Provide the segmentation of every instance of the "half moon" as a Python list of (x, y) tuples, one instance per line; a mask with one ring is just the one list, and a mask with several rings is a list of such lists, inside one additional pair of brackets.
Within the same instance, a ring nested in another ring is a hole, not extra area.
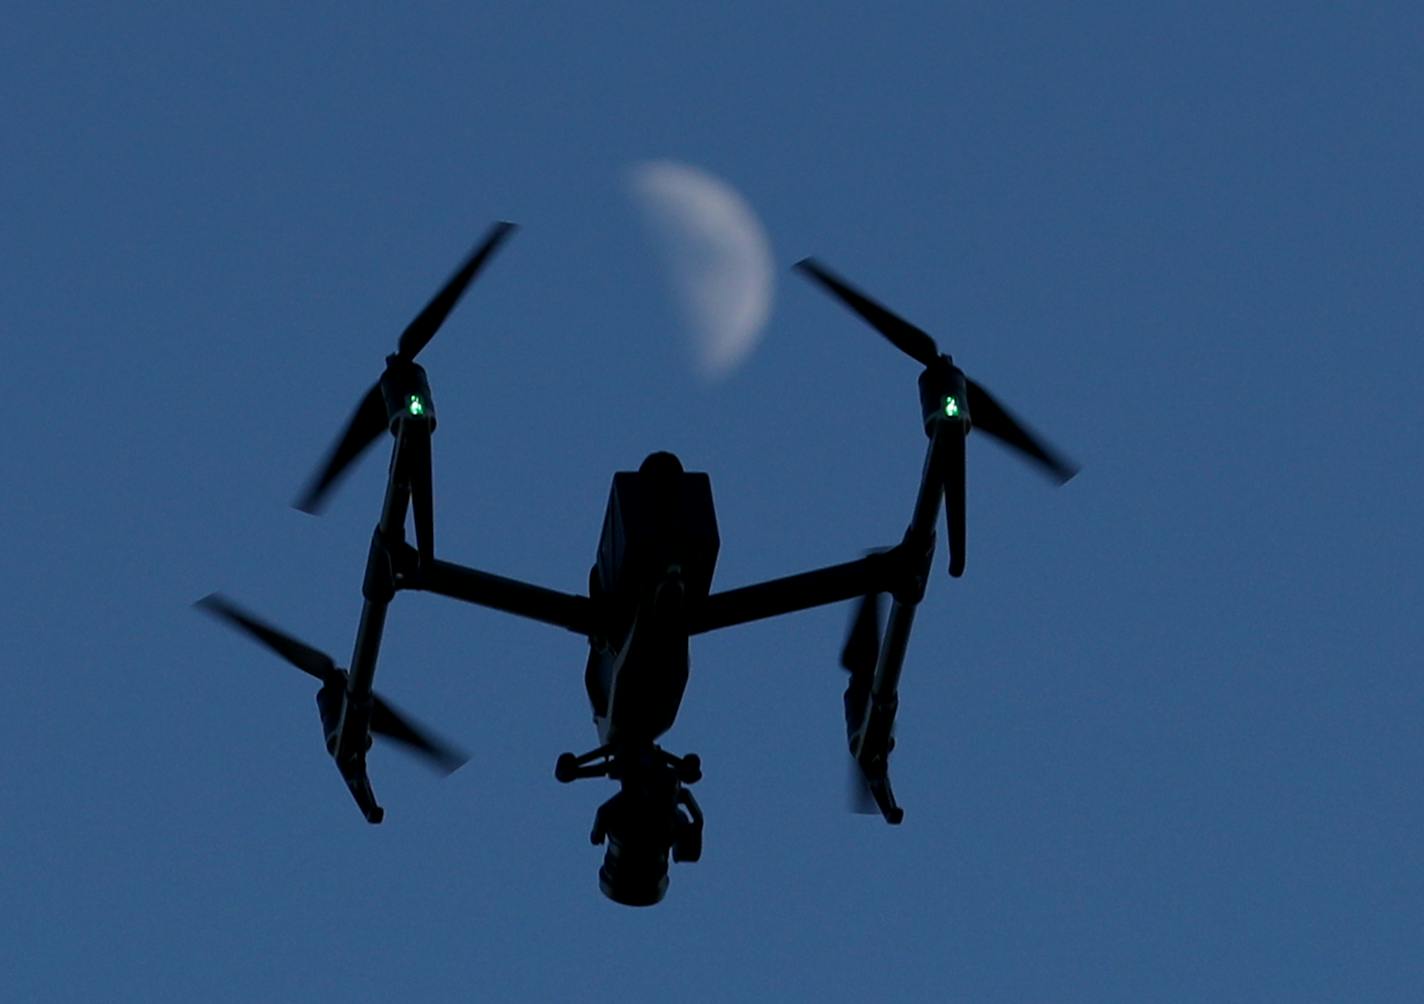
[(691, 328), (698, 370), (709, 380), (723, 378), (739, 365), (754, 348), (770, 314), (774, 283), (771, 247), (762, 224), (747, 201), (724, 181), (690, 165), (664, 160), (637, 164), (630, 173), (632, 194), (669, 269), (676, 300)]

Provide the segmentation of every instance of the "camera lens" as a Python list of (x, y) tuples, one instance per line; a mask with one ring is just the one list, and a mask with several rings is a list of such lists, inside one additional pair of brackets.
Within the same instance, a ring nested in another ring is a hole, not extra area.
[(668, 886), (668, 854), (666, 849), (643, 841), (627, 841), (609, 833), (604, 863), (599, 872), (600, 887), (604, 895), (615, 902), (630, 906), (650, 906), (662, 901)]

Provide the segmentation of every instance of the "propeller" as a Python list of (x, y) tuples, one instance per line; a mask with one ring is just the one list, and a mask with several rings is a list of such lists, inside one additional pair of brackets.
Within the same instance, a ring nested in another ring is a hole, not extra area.
[(884, 307), (811, 258), (805, 258), (795, 266), (855, 312), (898, 349), (925, 367), (920, 382), (926, 427), (936, 439), (946, 504), (950, 553), (950, 574), (957, 577), (963, 573), (965, 544), (964, 467), (963, 438), (975, 427), (1031, 460), (1060, 485), (1076, 475), (1078, 468), (1051, 448), (1008, 411), (984, 387), (966, 376), (940, 348), (928, 333)]
[[(491, 255), (516, 228), (511, 222), (496, 223), (444, 285), (400, 334), (396, 353), (387, 357), (385, 374), (363, 396), (331, 450), (306, 489), (294, 504), (300, 510), (316, 515), (322, 508), (330, 491), (351, 464), (386, 430), (391, 428), (394, 415), (385, 391), (393, 388), (396, 407), (405, 410), (411, 417), (432, 416), (427, 395), (398, 393), (412, 386), (424, 387), (423, 373), (414, 382), (410, 378), (420, 370), (413, 361), (432, 339)], [(422, 504), (417, 499), (417, 513)]]
[[(347, 676), (331, 657), (255, 617), (216, 592), (196, 601), (195, 606), (249, 635), (292, 665), (321, 682), (324, 687), (339, 688), (344, 694)], [(469, 758), (453, 746), (437, 739), (379, 696), (372, 695), (371, 732), (401, 744), (420, 756), (441, 773), (448, 775), (464, 764)]]
[[(881, 646), (881, 620), (882, 594), (872, 593), (862, 597), (853, 613), (841, 654), (840, 665), (851, 674), (844, 697), (846, 723), (848, 739), (853, 739), (855, 733), (863, 724)], [(879, 810), (863, 771), (852, 757), (848, 762), (847, 789), (849, 806), (852, 812), (870, 815), (877, 814)]]

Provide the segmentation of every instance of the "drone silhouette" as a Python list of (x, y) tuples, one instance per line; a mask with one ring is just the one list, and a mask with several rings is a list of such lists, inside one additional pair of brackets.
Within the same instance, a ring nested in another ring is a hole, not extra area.
[[(562, 753), (554, 772), (560, 782), (607, 776), (621, 789), (598, 809), (590, 838), (607, 849), (599, 874), (602, 893), (618, 903), (642, 907), (660, 902), (668, 885), (669, 860), (693, 863), (701, 855), (703, 814), (688, 788), (702, 777), (697, 755), (673, 756), (657, 744), (676, 719), (689, 676), (691, 636), (832, 603), (857, 600), (840, 658), (850, 677), (844, 698), (847, 739), (863, 801), (894, 825), (903, 820), (888, 773), (901, 674), (914, 614), (927, 589), (941, 501), (947, 516), (950, 576), (961, 576), (965, 560), (965, 439), (976, 428), (1032, 459), (1061, 484), (1077, 470), (1042, 443), (977, 383), (967, 377), (925, 332), (887, 310), (809, 258), (797, 266), (923, 367), (918, 383), (924, 430), (929, 443), (909, 525), (898, 544), (846, 562), (716, 593), (711, 586), (720, 543), (708, 474), (688, 471), (671, 452), (653, 452), (633, 471), (615, 472), (586, 595), (562, 592), (439, 559), (435, 547), (431, 440), (437, 416), (425, 370), (415, 361), (514, 225), (496, 224), (401, 335), (380, 377), (363, 397), (296, 507), (315, 514), (350, 466), (387, 430), (394, 440), (380, 520), (373, 533), (362, 586), (363, 606), (349, 669), (214, 592), (196, 605), (249, 635), (321, 683), (316, 699), (328, 751), (366, 820), (377, 824), (385, 817), (369, 782), (366, 759), (374, 735), (400, 743), (446, 774), (460, 767), (467, 757), (373, 692), (373, 681), (388, 608), (398, 591), (435, 593), (560, 627), (589, 639), (585, 680), (600, 745), (584, 754)], [(886, 595), (892, 600), (882, 636), (880, 608)], [(405, 538), (408, 519), (414, 526), (415, 546)]]

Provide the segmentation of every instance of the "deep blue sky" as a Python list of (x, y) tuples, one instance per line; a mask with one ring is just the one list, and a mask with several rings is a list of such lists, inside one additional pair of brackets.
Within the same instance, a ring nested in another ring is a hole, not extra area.
[[(1420, 482), (1424, 17), (1416, 6), (1124, 4), (652, 6), (429, 5), (414, 13), (377, 5), (243, 5), (242, 13), (21, 4), (1, 32), (0, 299), (7, 413), (0, 816), (0, 972), (12, 1000), (738, 1000), (1417, 1000), (1424, 983)], [(934, 333), (955, 359), (1085, 466), (1058, 491), (982, 437), (971, 439), (970, 567), (956, 583), (937, 565), (905, 666), (895, 780), (908, 817), (900, 829), (843, 813), (839, 649), (846, 611), (832, 608), (698, 639), (686, 706), (666, 745), (703, 755), (706, 851), (652, 911), (620, 909), (599, 896), (587, 827), (608, 786), (553, 782), (555, 755), (592, 746), (579, 637), (428, 596), (396, 600), (377, 679), (380, 690), (466, 746), (476, 759), (446, 782), (389, 749), (372, 757), (388, 823), (366, 827), (322, 751), (309, 681), (188, 606), (217, 587), (346, 661), (386, 462), (368, 458), (319, 521), (287, 508), (406, 322), (492, 219), (523, 224), (424, 357), (439, 405), (436, 520), (446, 557), (573, 591), (585, 584), (612, 472), (664, 447), (711, 475), (722, 533), (721, 588), (849, 558), (901, 534), (922, 460), (913, 365), (786, 267), (814, 253)], [(666, 156), (710, 170), (742, 191), (770, 232), (781, 279), (766, 341), (738, 373), (710, 387), (694, 374), (660, 267), (622, 185), (629, 164)]]

